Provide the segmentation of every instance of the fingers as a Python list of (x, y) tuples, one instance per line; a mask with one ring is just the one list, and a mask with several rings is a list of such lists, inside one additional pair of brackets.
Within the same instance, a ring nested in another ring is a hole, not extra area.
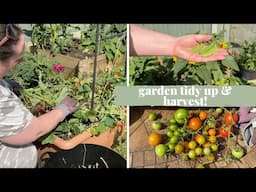
[(62, 102), (62, 104), (67, 106), (68, 108), (69, 113), (72, 113), (74, 112), (79, 108), (75, 105), (77, 104), (77, 100), (75, 100), (75, 99), (68, 96), (64, 98)]
[(210, 40), (210, 38), (211, 40), (213, 36), (211, 35), (194, 35), (195, 40), (198, 42), (205, 42)]

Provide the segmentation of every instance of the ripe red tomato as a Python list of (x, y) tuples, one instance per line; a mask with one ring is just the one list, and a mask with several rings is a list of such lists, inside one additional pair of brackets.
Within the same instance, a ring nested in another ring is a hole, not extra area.
[(116, 71), (115, 73), (114, 71), (114, 76), (117, 78), (121, 76), (122, 75), (120, 71)]
[(226, 138), (229, 136), (230, 132), (230, 126), (229, 126), (225, 128), (224, 129), (222, 125), (219, 129), (219, 135), (223, 137), (227, 137)]
[(224, 115), (224, 121), (226, 125), (232, 125), (236, 123), (237, 121), (238, 123), (238, 115), (235, 113), (233, 114), (229, 112), (226, 112)]
[(36, 105), (36, 110), (39, 112), (43, 110), (43, 106), (41, 104), (37, 104), (39, 105)]

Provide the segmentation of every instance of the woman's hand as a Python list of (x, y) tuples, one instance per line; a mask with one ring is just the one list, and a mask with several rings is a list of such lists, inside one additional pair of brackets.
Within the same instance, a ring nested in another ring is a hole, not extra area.
[(208, 41), (213, 38), (212, 37), (211, 35), (188, 35), (184, 36), (178, 37), (173, 40), (172, 49), (172, 55), (176, 56), (183, 59), (190, 61), (201, 62), (205, 62), (219, 60), (223, 60), (228, 54), (228, 53), (225, 49), (221, 49), (221, 48), (212, 55), (208, 57), (203, 57), (201, 56), (197, 53), (192, 53), (191, 50), (192, 48), (197, 46), (199, 43)]

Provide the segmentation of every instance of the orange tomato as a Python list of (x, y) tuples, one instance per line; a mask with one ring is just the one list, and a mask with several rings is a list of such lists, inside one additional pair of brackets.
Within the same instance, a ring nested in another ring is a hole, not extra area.
[(208, 140), (210, 143), (215, 143), (217, 140), (216, 136), (210, 136), (209, 135)]
[(118, 72), (114, 72), (114, 76), (116, 77), (120, 77), (122, 75), (120, 71), (116, 71)]
[(204, 136), (200, 135), (201, 134), (196, 134), (195, 139), (195, 140), (198, 144), (203, 145), (205, 142), (206, 141)]
[(75, 87), (79, 88), (81, 86), (80, 82), (75, 82)]
[(162, 141), (162, 137), (159, 133), (153, 132), (148, 136), (147, 140), (148, 138), (148, 143), (153, 146), (155, 146), (161, 143)]
[(188, 141), (184, 141), (183, 144), (186, 149), (189, 149), (189, 144), (188, 146), (189, 142)]
[(199, 114), (200, 121), (201, 119), (202, 121), (206, 119), (207, 117), (207, 113), (205, 111), (201, 111)]
[(232, 125), (236, 123), (237, 121), (238, 123), (238, 115), (235, 113), (233, 114), (229, 112), (226, 112), (224, 115), (224, 121), (226, 125)]
[(188, 124), (188, 128), (194, 131), (198, 130), (201, 126), (202, 122), (199, 118), (200, 117), (191, 117), (193, 118), (189, 119)]
[(216, 159), (215, 158), (214, 154), (210, 153), (207, 157), (207, 160), (212, 162)]
[(43, 106), (41, 104), (37, 104), (39, 105), (35, 105), (37, 106), (35, 107), (38, 112), (43, 110)]
[(182, 153), (184, 149), (184, 146), (181, 144), (177, 144), (175, 147), (175, 153), (178, 154)]
[(208, 134), (211, 136), (215, 136), (216, 134), (216, 130), (212, 128), (208, 130)]

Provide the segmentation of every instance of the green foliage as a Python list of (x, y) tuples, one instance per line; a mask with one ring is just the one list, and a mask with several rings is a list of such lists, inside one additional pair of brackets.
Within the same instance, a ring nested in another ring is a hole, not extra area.
[[(6, 74), (5, 77), (9, 79), (13, 79), (19, 83), (24, 88), (29, 88), (37, 86), (39, 81), (40, 74), (45, 77), (47, 73), (48, 73), (50, 68), (52, 68), (55, 63), (57, 63), (57, 62), (53, 60), (49, 61), (46, 56), (46, 54), (42, 52), (38, 52), (38, 54), (33, 54), (29, 52), (25, 52), (23, 57), (23, 61), (18, 65), (17, 65), (15, 69)], [(54, 77), (53, 75), (52, 78), (47, 80), (53, 81), (59, 78), (60, 77), (57, 73)]]
[[(95, 50), (96, 34), (96, 24), (90, 24), (86, 25), (85, 29), (80, 28), (79, 26), (75, 26), (70, 24), (33, 24), (32, 27), (32, 35), (31, 40), (33, 45), (37, 48), (49, 49), (53, 55), (54, 54), (59, 53), (66, 54), (72, 50), (79, 50), (84, 53), (90, 54), (94, 54)], [(105, 54), (108, 60), (115, 62), (121, 55), (125, 53), (126, 49), (126, 24), (100, 24), (99, 54)], [(74, 28), (77, 31), (81, 31), (81, 39), (79, 40), (73, 38), (72, 29), (74, 32)]]
[[(114, 61), (118, 58), (123, 54), (125, 53), (126, 49), (126, 24), (104, 24), (100, 25), (100, 38), (101, 36), (99, 47), (99, 53), (101, 54), (105, 54), (109, 62), (110, 61)], [(91, 54), (95, 52), (96, 34), (96, 26), (95, 24), (91, 24), (86, 30), (82, 31), (82, 37), (81, 42), (78, 46), (78, 48), (86, 52), (91, 53)]]
[(37, 48), (41, 48), (48, 49), (50, 50), (52, 54), (61, 53), (66, 53), (70, 47), (74, 46), (73, 35), (72, 33), (68, 31), (68, 28), (78, 28), (68, 24), (33, 24), (32, 27), (32, 33), (31, 40), (33, 45)]
[[(27, 66), (29, 62), (29, 67), (18, 67), (9, 74), (8, 77), (20, 83), (23, 88), (20, 97), (24, 104), (34, 115), (38, 116), (45, 113), (47, 110), (51, 110), (63, 100), (67, 95), (75, 98), (78, 102), (79, 109), (74, 113), (68, 116), (64, 121), (60, 123), (54, 131), (41, 138), (42, 143), (53, 143), (54, 141), (53, 133), (63, 138), (70, 138), (86, 130), (92, 134), (96, 135), (106, 130), (115, 126), (117, 122), (125, 120), (126, 115), (123, 111), (123, 106), (118, 106), (113, 104), (114, 98), (113, 93), (114, 89), (117, 84), (125, 84), (124, 67), (116, 68), (98, 76), (96, 80), (96, 86), (94, 98), (94, 109), (90, 108), (92, 97), (92, 78), (84, 78), (80, 79), (76, 77), (64, 78), (63, 73), (59, 72), (58, 73), (53, 70), (53, 61), (49, 61), (45, 55), (42, 55), (39, 51), (38, 55), (33, 55), (27, 52), (24, 56), (24, 62), (20, 65)], [(42, 111), (37, 111), (36, 105), (42, 105)], [(120, 72), (121, 75), (115, 76), (115, 72)]]
[(164, 85), (170, 83), (168, 82), (172, 82), (172, 78), (170, 78), (172, 62), (166, 60), (161, 64), (158, 58), (156, 57), (131, 57), (130, 60), (129, 66), (130, 80), (130, 84), (133, 85), (157, 85), (161, 84)]
[(243, 67), (244, 69), (249, 70), (256, 70), (256, 40), (251, 42), (245, 41), (244, 43), (241, 47), (241, 51), (239, 55), (239, 59), (238, 61), (239, 65)]

